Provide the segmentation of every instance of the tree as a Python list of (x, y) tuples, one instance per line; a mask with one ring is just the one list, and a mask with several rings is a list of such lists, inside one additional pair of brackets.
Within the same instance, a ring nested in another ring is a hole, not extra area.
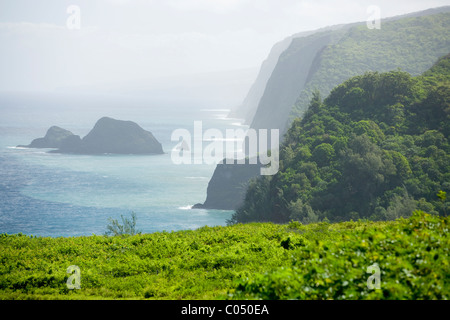
[(307, 119), (311, 117), (313, 115), (319, 112), (319, 111), (323, 105), (321, 96), (320, 91), (316, 89), (312, 93), (312, 97), (308, 108), (305, 114), (305, 119)]
[(137, 230), (136, 229), (136, 219), (137, 221), (136, 215), (133, 211), (131, 214), (131, 220), (121, 215), (122, 222), (122, 226), (121, 224), (119, 224), (118, 220), (110, 218), (108, 219), (109, 223), (107, 227), (106, 235), (118, 236), (129, 235), (134, 235), (142, 232)]
[(290, 219), (296, 221), (298, 221), (305, 224), (311, 223), (318, 222), (318, 217), (316, 213), (314, 211), (308, 204), (303, 204), (302, 200), (300, 199), (299, 199), (294, 202), (291, 202), (288, 207), (288, 208), (290, 212)]
[(323, 143), (317, 146), (316, 146), (312, 154), (313, 158), (314, 161), (320, 166), (324, 166), (329, 165), (330, 162), (335, 155), (335, 152), (333, 146), (328, 143)]
[(445, 216), (446, 214), (447, 216), (447, 209), (448, 203), (446, 201), (447, 197), (447, 193), (444, 191), (440, 190), (437, 194), (437, 196), (440, 200), (442, 204), (442, 210)]

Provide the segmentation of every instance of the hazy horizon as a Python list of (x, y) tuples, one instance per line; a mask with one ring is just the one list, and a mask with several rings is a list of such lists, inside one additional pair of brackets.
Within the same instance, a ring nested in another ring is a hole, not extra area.
[[(394, 3), (386, 1), (363, 1), (347, 0), (336, 3), (330, 0), (318, 1), (285, 1), (281, 4), (272, 0), (174, 0), (161, 1), (125, 0), (112, 0), (30, 1), (26, 0), (10, 1), (0, 0), (0, 39), (2, 46), (0, 53), (1, 68), (0, 91), (52, 91), (66, 88), (99, 87), (141, 82), (156, 87), (160, 78), (161, 83), (177, 79), (177, 86), (193, 85), (191, 75), (198, 75), (195, 81), (219, 87), (228, 74), (229, 78), (225, 83), (229, 86), (234, 73), (243, 75), (226, 94), (233, 94), (234, 89), (239, 100), (253, 82), (262, 63), (267, 57), (274, 44), (296, 33), (333, 25), (367, 20), (370, 15), (366, 9), (371, 5), (379, 6), (382, 18), (405, 14), (450, 4), (450, 1), (401, 1)], [(70, 30), (66, 22), (73, 16), (67, 10), (71, 4), (80, 9), (80, 29)]]

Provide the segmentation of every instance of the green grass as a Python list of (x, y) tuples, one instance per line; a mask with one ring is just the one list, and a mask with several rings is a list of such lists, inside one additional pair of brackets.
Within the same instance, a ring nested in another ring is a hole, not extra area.
[[(387, 222), (352, 221), (334, 224), (322, 223), (305, 225), (295, 222), (283, 225), (268, 223), (239, 224), (225, 227), (204, 227), (193, 231), (165, 232), (119, 237), (96, 236), (63, 238), (50, 238), (0, 234), (0, 299), (252, 299), (446, 299), (450, 298), (449, 249), (450, 245), (448, 235), (449, 219), (417, 212), (411, 218)], [(369, 275), (365, 269), (377, 262), (381, 271), (381, 290), (370, 290), (366, 287)], [(65, 284), (70, 275), (66, 271), (70, 265), (77, 265), (81, 272), (81, 289), (69, 290)]]

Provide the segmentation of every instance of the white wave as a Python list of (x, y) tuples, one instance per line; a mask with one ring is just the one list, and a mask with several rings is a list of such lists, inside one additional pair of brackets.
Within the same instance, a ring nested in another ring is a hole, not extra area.
[(229, 120), (227, 116), (227, 114), (217, 114), (215, 117), (215, 119), (219, 120), (223, 120), (225, 121)]
[(212, 112), (228, 112), (232, 110), (230, 109), (201, 109), (201, 111)]
[(207, 180), (210, 178), (206, 177), (201, 177), (191, 176), (187, 176), (189, 177), (184, 177), (185, 179), (200, 180)]
[(178, 209), (183, 210), (188, 210), (192, 209), (193, 205), (186, 205), (188, 206), (184, 206), (178, 207)]

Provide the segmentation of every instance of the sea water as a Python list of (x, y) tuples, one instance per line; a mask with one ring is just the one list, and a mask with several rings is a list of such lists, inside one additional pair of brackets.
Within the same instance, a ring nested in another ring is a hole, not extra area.
[[(64, 93), (34, 94), (0, 94), (0, 233), (58, 237), (63, 236), (79, 236), (105, 233), (109, 218), (121, 220), (121, 215), (128, 217), (135, 211), (137, 218), (137, 229), (144, 233), (193, 229), (205, 226), (225, 225), (227, 220), (231, 217), (232, 211), (220, 210), (191, 209), (192, 204), (204, 202), (208, 184), (216, 165), (199, 164), (177, 165), (171, 161), (171, 151), (178, 142), (171, 140), (171, 133), (178, 128), (193, 130), (194, 121), (202, 121), (204, 128), (216, 128), (224, 131), (228, 128), (243, 127), (237, 119), (226, 118), (228, 110), (222, 106), (208, 105), (206, 102), (111, 95), (77, 95)], [(35, 138), (44, 136), (50, 126), (57, 125), (83, 137), (91, 130), (96, 121), (105, 115), (116, 119), (133, 121), (152, 133), (161, 142), (165, 153), (161, 155), (76, 155), (48, 153), (49, 149), (17, 148), (17, 145), (27, 145)]]

